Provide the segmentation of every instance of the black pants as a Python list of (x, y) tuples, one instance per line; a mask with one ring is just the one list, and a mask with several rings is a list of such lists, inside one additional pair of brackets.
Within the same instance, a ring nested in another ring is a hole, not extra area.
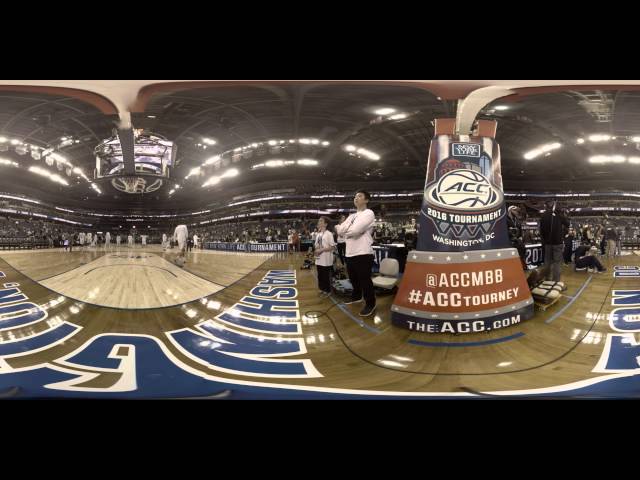
[(364, 297), (367, 307), (372, 307), (376, 305), (374, 290), (371, 276), (374, 258), (373, 255), (358, 255), (360, 256), (347, 257), (347, 270), (350, 281), (353, 287), (352, 300), (357, 300)]
[(340, 260), (343, 265), (345, 265), (345, 260), (346, 244), (347, 243), (343, 242), (341, 243), (337, 243), (337, 252)]
[(566, 263), (571, 263), (571, 259), (573, 250), (572, 249), (572, 245), (569, 245), (565, 244), (563, 255), (565, 264)]
[(319, 289), (324, 292), (331, 293), (331, 285), (330, 280), (331, 276), (332, 266), (326, 266), (316, 265), (317, 269)]
[(598, 259), (592, 256), (588, 255), (576, 260), (575, 262), (576, 268), (597, 268), (600, 272), (604, 269), (603, 265), (600, 263)]

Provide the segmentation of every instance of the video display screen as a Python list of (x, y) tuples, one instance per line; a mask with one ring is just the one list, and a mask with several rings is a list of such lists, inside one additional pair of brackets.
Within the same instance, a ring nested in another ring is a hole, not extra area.
[[(163, 175), (169, 167), (173, 166), (175, 159), (175, 147), (174, 143), (156, 135), (143, 135), (135, 135), (134, 148), (136, 171), (140, 173), (144, 173), (158, 175)], [(123, 159), (122, 148), (118, 135), (100, 144), (96, 149), (97, 171), (98, 177), (104, 176), (115, 175), (121, 172), (123, 168)]]

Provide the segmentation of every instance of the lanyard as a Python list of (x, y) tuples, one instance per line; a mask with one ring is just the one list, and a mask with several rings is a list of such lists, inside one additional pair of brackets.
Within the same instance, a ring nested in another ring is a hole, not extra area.
[(358, 215), (358, 213), (356, 213), (351, 220), (351, 223), (350, 221), (349, 225), (345, 231), (345, 234), (348, 231), (355, 222), (356, 219)]

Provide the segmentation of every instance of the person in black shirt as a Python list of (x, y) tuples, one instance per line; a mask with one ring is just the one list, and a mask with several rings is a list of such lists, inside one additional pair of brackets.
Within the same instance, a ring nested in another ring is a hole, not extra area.
[(597, 248), (590, 245), (588, 241), (584, 241), (575, 251), (575, 266), (576, 270), (583, 270), (586, 268), (597, 271), (598, 274), (607, 270), (592, 253), (597, 252)]
[(522, 263), (523, 269), (527, 270), (525, 257), (526, 251), (523, 239), (523, 235), (521, 215), (521, 211), (520, 207), (514, 205), (509, 207), (507, 215), (507, 223), (509, 239), (512, 247), (517, 249)]
[[(547, 202), (545, 206), (545, 211), (541, 219), (540, 232), (544, 249), (544, 267), (547, 279), (556, 282), (560, 281), (561, 265), (564, 247), (563, 240), (565, 228), (569, 228), (569, 221), (557, 207), (555, 200), (554, 202)], [(552, 278), (547, 278), (551, 275)]]
[(563, 253), (565, 265), (570, 265), (573, 252), (573, 243), (575, 239), (575, 231), (572, 227), (567, 234), (564, 239), (564, 253)]

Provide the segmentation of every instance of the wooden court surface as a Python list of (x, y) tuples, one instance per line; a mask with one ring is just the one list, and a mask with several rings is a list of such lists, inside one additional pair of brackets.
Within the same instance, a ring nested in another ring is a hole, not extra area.
[[(319, 298), (314, 270), (301, 270), (301, 255), (233, 254), (197, 251), (189, 253), (184, 270), (170, 263), (173, 255), (153, 246), (147, 248), (64, 252), (57, 250), (0, 253), (0, 267), (7, 285), (17, 284), (29, 301), (46, 309), (46, 318), (21, 327), (2, 328), (15, 314), (0, 314), (0, 386), (17, 385), (24, 396), (71, 396), (75, 395), (136, 397), (191, 396), (190, 390), (182, 395), (179, 382), (163, 371), (153, 373), (166, 379), (157, 390), (146, 386), (153, 378), (143, 372), (145, 347), (127, 343), (127, 338), (149, 343), (179, 368), (202, 383), (202, 393), (214, 385), (229, 393), (259, 398), (273, 391), (285, 398), (302, 394), (319, 395), (445, 396), (524, 395), (575, 388), (620, 374), (598, 371), (609, 335), (614, 334), (609, 320), (612, 290), (640, 288), (640, 278), (613, 278), (614, 265), (640, 266), (640, 257), (633, 255), (604, 261), (610, 270), (603, 274), (590, 274), (563, 267), (563, 279), (569, 288), (557, 304), (520, 325), (484, 333), (462, 335), (413, 333), (390, 325), (389, 308), (394, 296), (379, 296), (376, 316), (359, 318), (360, 305), (344, 306), (341, 297)], [(220, 320), (220, 315), (231, 310), (273, 271), (295, 272), (297, 318), (275, 322), (299, 324), (298, 332), (284, 334), (268, 331), (274, 319), (249, 314), (250, 323)], [(81, 382), (29, 389), (28, 372), (44, 368), (86, 373)], [(69, 328), (68, 336), (39, 348), (36, 342), (19, 352), (11, 347), (22, 340), (38, 340), (63, 327)], [(118, 346), (108, 353), (95, 346), (101, 341), (116, 341)], [(89, 345), (105, 358), (98, 359), (77, 353)], [(282, 342), (296, 346), (283, 354)], [(284, 374), (272, 367), (285, 364)], [(254, 319), (267, 327), (256, 329)], [(73, 353), (74, 362), (64, 359)], [(214, 334), (217, 328), (227, 336)]]

